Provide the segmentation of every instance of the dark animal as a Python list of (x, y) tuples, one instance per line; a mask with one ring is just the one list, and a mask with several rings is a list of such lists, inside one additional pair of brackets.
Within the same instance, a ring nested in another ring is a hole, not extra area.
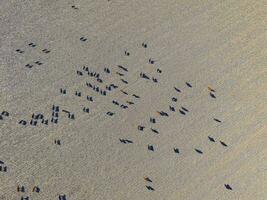
[(135, 98), (139, 98), (141, 97), (135, 94), (131, 95), (134, 96)]
[(59, 200), (67, 200), (66, 197), (65, 193), (64, 195), (59, 195)]
[(36, 44), (32, 43), (27, 44), (32, 47), (36, 47)]
[(85, 107), (83, 108), (83, 112), (89, 113), (89, 108)]
[(158, 73), (162, 73), (162, 70), (158, 69), (157, 70)]
[(216, 98), (215, 93), (214, 95), (211, 91), (210, 94), (210, 95), (212, 98)]
[(189, 110), (184, 107), (181, 107), (181, 109), (187, 112), (189, 112)]
[(221, 144), (226, 147), (229, 146), (227, 144), (221, 141), (220, 142)]
[(111, 112), (107, 112), (106, 114), (110, 116), (112, 116), (116, 113)]
[(128, 84), (128, 81), (124, 80), (125, 79), (120, 79), (123, 83)]
[(118, 74), (120, 76), (124, 76), (124, 74), (117, 72), (115, 73)]
[(28, 123), (24, 120), (20, 120), (19, 123), (19, 124), (26, 125)]
[(169, 109), (174, 112), (175, 112), (175, 108), (171, 106), (169, 106)]
[(49, 53), (51, 51), (47, 49), (43, 49), (42, 52), (47, 53)]
[(143, 131), (145, 127), (140, 125), (138, 126), (138, 130)]
[(150, 122), (152, 123), (156, 123), (156, 119), (154, 118), (150, 118)]
[(150, 186), (146, 186), (147, 189), (151, 191), (154, 191), (154, 188)]
[(179, 112), (184, 115), (186, 115), (186, 114), (183, 110), (179, 109)]
[(174, 88), (177, 92), (181, 93), (181, 90), (175, 87)]
[(54, 140), (54, 143), (58, 145), (61, 145), (61, 141), (59, 140)]
[(8, 117), (9, 116), (9, 112), (5, 111), (2, 111), (1, 115), (4, 116)]
[(197, 149), (195, 149), (196, 152), (200, 154), (204, 154), (203, 153), (201, 150)]
[(155, 129), (151, 128), (152, 132), (159, 134), (159, 132)]
[(34, 186), (32, 192), (36, 192), (39, 193), (40, 192), (40, 188), (38, 186)]
[(120, 105), (119, 104), (117, 101), (113, 100), (112, 103), (116, 105)]
[(146, 74), (141, 72), (140, 75), (141, 78), (150, 79)]
[(152, 181), (149, 177), (144, 177), (144, 180), (149, 182), (153, 182)]
[(232, 190), (232, 187), (228, 184), (224, 184), (225, 188), (229, 190)]
[(20, 192), (25, 192), (25, 187), (23, 186), (17, 186), (17, 191)]
[(61, 87), (60, 92), (62, 94), (66, 94), (66, 89), (62, 89)]
[(153, 145), (148, 145), (148, 150), (153, 151), (154, 151), (154, 149)]
[(77, 75), (82, 76), (84, 74), (82, 72), (77, 70)]
[(173, 97), (172, 96), (172, 100), (173, 102), (177, 102), (177, 98)]
[(212, 142), (215, 142), (214, 138), (213, 138), (209, 136), (208, 135), (208, 139)]
[(186, 85), (191, 88), (192, 88), (192, 85), (188, 82), (186, 82)]
[(154, 64), (156, 62), (150, 58), (149, 61), (150, 64)]
[(146, 43), (142, 43), (142, 47), (147, 48), (147, 44)]
[(127, 72), (128, 72), (128, 69), (120, 65), (117, 65), (117, 67)]
[(180, 153), (178, 148), (174, 148), (174, 152), (179, 154)]
[(85, 37), (81, 37), (80, 40), (84, 42), (87, 40)]
[(216, 118), (214, 118), (214, 121), (221, 123), (222, 121)]

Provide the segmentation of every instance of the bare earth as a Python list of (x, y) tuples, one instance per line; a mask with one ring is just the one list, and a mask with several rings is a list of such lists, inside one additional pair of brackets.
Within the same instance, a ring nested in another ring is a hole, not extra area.
[[(109, 0), (1, 0), (0, 5), (0, 84), (1, 88), (0, 105), (0, 162), (0, 200), (28, 200), (84, 200), (253, 200), (267, 200), (267, 194), (267, 43), (266, 30), (267, 8), (266, 0)], [(52, 113), (52, 106), (58, 106), (59, 111)], [(17, 191), (17, 186), (25, 188), (25, 192)], [(119, 87), (110, 89), (110, 83)], [(39, 192), (32, 190), (35, 186), (39, 188)], [(60, 89), (66, 90), (66, 94), (61, 94)], [(139, 75), (145, 74), (149, 79), (143, 78)], [(161, 110), (169, 116), (160, 115)], [(150, 122), (150, 118), (155, 118), (155, 123)], [(68, 117), (74, 113), (74, 119)], [(110, 73), (104, 72), (107, 67)]]

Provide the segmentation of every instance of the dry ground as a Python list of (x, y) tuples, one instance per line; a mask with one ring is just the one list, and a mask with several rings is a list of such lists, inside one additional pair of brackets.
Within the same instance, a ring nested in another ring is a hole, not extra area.
[[(0, 5), (1, 62), (0, 81), (1, 90), (0, 105), (0, 112), (7, 111), (11, 115), (0, 120), (0, 158), (8, 168), (7, 172), (0, 172), (0, 199), (9, 200), (19, 200), (23, 195), (38, 200), (58, 199), (58, 194), (66, 194), (67, 200), (142, 200), (215, 200), (263, 200), (267, 199), (267, 142), (266, 137), (267, 125), (267, 95), (266, 0), (137, 0), (133, 1), (115, 0), (1, 0)], [(84, 65), (99, 73), (105, 84), (113, 83), (120, 87), (104, 97), (85, 86), (85, 81), (101, 85), (89, 76), (77, 76), (76, 70), (81, 70)], [(51, 120), (52, 104), (75, 113), (75, 120), (70, 120), (63, 112), (59, 112), (59, 123), (46, 125), (39, 123), (36, 127), (28, 124), (33, 113), (42, 113)], [(129, 84), (122, 83), (119, 76), (114, 73), (118, 70), (117, 65), (123, 65), (130, 71), (123, 77)], [(127, 110), (112, 104), (113, 98), (121, 103), (134, 102)], [(158, 79), (158, 83), (139, 78), (141, 72)], [(190, 111), (185, 116), (180, 114), (178, 110), (182, 105)], [(25, 185), (26, 194), (16, 192), (17, 185)], [(208, 86), (214, 87), (216, 99), (210, 97)], [(166, 111), (170, 117), (161, 117), (155, 111)], [(24, 66), (39, 60), (43, 65), (34, 64), (31, 69)], [(133, 144), (122, 144), (120, 138), (132, 140)], [(42, 189), (39, 194), (30, 191), (37, 185)], [(112, 72), (109, 76), (103, 72), (104, 67), (109, 67)], [(154, 144), (155, 152), (148, 151), (147, 144)], [(149, 117), (156, 117), (157, 123), (152, 125), (149, 121)], [(82, 112), (83, 107), (90, 107), (90, 114)], [(86, 101), (86, 95), (93, 96), (94, 102)], [(25, 119), (28, 123), (25, 127), (17, 122)], [(66, 96), (59, 93), (60, 88), (66, 88)], [(54, 139), (60, 139), (62, 143), (60, 146), (54, 144)], [(144, 180), (145, 175), (154, 181), (149, 184)], [(233, 191), (225, 189), (224, 184), (232, 185)], [(138, 125), (146, 126), (143, 132), (137, 130)], [(176, 112), (169, 111), (169, 105), (176, 107)], [(148, 191), (146, 185), (152, 186), (156, 191)], [(152, 57), (156, 62), (152, 65), (147, 62)], [(112, 117), (105, 115), (109, 111), (116, 113)], [(159, 134), (152, 133), (150, 127), (157, 129)], [(82, 96), (78, 97), (74, 95), (75, 91), (80, 91)], [(179, 148), (180, 154), (174, 153), (173, 147)], [(208, 136), (214, 137), (216, 143), (209, 141)], [(46, 48), (52, 52), (46, 54), (41, 51)], [(202, 150), (204, 154), (198, 154), (194, 148)], [(130, 56), (123, 55), (125, 50), (130, 51)], [(222, 123), (216, 123), (213, 118), (221, 119)], [(36, 43), (36, 47), (29, 47), (30, 42)], [(140, 99), (133, 98), (132, 94), (140, 95)], [(178, 98), (178, 102), (171, 102), (172, 97)], [(174, 87), (180, 88), (181, 93), (175, 92)], [(129, 95), (121, 94), (120, 89), (126, 91)], [(85, 42), (80, 41), (80, 37), (88, 38)], [(147, 48), (141, 47), (143, 42), (147, 43)], [(185, 82), (189, 82), (193, 88), (186, 86)], [(162, 70), (162, 74), (156, 73), (158, 68)], [(24, 53), (15, 52), (20, 48)], [(229, 146), (224, 147), (220, 140)]]

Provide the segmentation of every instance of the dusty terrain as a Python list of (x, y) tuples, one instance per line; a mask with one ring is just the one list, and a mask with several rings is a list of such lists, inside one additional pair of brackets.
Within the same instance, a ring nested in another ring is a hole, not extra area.
[[(0, 138), (0, 167), (0, 200), (18, 200), (22, 197), (37, 200), (89, 200), (197, 200), (263, 200), (267, 199), (267, 104), (267, 63), (266, 20), (267, 16), (266, 1), (262, 0), (205, 0), (138, 0), (134, 1), (114, 0), (22, 0), (2, 0), (0, 4), (0, 54), (1, 58), (0, 73), (1, 96), (0, 101), (1, 125)], [(59, 106), (57, 123), (52, 123), (52, 106)], [(105, 87), (111, 84), (118, 86), (110, 91)], [(39, 114), (36, 126), (30, 122)], [(25, 192), (17, 191), (19, 187), (25, 187)], [(167, 113), (168, 116), (161, 116), (157, 111)], [(100, 89), (106, 91), (106, 95), (100, 95)], [(95, 75), (89, 76), (86, 67)], [(146, 75), (149, 79), (140, 77), (141, 73)], [(106, 73), (103, 68), (108, 68), (111, 73)], [(155, 123), (150, 123), (150, 118), (155, 118)], [(66, 90), (66, 94), (61, 94), (60, 89)], [(33, 187), (38, 187), (40, 191), (33, 191)], [(148, 149), (148, 145), (153, 146), (153, 151)], [(67, 118), (74, 113), (74, 119)], [(97, 73), (102, 81), (96, 79)], [(111, 117), (107, 112), (114, 113)], [(89, 113), (84, 110), (89, 107)], [(124, 66), (124, 70), (117, 65)]]

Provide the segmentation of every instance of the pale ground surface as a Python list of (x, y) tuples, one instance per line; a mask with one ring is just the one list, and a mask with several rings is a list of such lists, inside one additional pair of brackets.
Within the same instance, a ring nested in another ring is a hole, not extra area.
[[(0, 200), (19, 200), (23, 195), (35, 200), (57, 200), (59, 194), (66, 194), (67, 200), (142, 200), (238, 200), (267, 200), (267, 95), (266, 0), (260, 0), (137, 0), (133, 1), (119, 0), (75, 0), (1, 0), (0, 5), (1, 61), (0, 82), (1, 86), (0, 111), (8, 111), (11, 115), (0, 121), (0, 158), (8, 168), (8, 173), (0, 172)], [(51, 109), (53, 104), (75, 113), (76, 120), (69, 120), (64, 113), (60, 112), (59, 123), (46, 125), (39, 123), (36, 127), (29, 125), (32, 113), (42, 113), (51, 120)], [(118, 84), (119, 88), (103, 97), (85, 85), (86, 80), (102, 87), (110, 83)], [(76, 70), (82, 70), (84, 64), (99, 73), (104, 82), (100, 84), (87, 75), (77, 77)], [(124, 72), (115, 66), (122, 65), (128, 68), (129, 72), (123, 77), (129, 84), (122, 83), (115, 71)], [(111, 103), (113, 99), (125, 104), (128, 99), (136, 103), (125, 110)], [(157, 84), (139, 77), (140, 71), (159, 79)], [(216, 91), (216, 100), (210, 97), (207, 86), (213, 87)], [(28, 63), (32, 63), (38, 60), (44, 63), (39, 66), (35, 64), (30, 70), (24, 66)], [(27, 190), (25, 194), (16, 192), (17, 185), (24, 185)], [(182, 105), (190, 111), (185, 116), (181, 115), (178, 110)], [(161, 117), (155, 111), (167, 111), (170, 117)], [(132, 140), (133, 144), (120, 143), (119, 138)], [(41, 190), (39, 194), (30, 191), (37, 184)], [(109, 67), (112, 72), (109, 76), (103, 72), (104, 67)], [(155, 152), (148, 151), (147, 144), (154, 144)], [(157, 123), (152, 125), (149, 121), (149, 117), (156, 117)], [(90, 107), (90, 114), (82, 112), (83, 106)], [(68, 90), (66, 95), (59, 94), (60, 87)], [(139, 124), (146, 127), (142, 133), (136, 129)], [(149, 57), (157, 60), (154, 65), (148, 64)], [(25, 127), (17, 123), (22, 119), (28, 122)], [(54, 145), (55, 139), (61, 139), (62, 146)], [(86, 101), (86, 95), (93, 96), (94, 102)], [(144, 180), (146, 175), (154, 182), (147, 184)], [(155, 191), (148, 191), (145, 185), (152, 185)], [(161, 132), (157, 135), (151, 131), (150, 126)], [(52, 51), (47, 54), (41, 52), (44, 47)], [(82, 92), (82, 96), (78, 97), (74, 95), (76, 90)], [(230, 184), (233, 190), (227, 190), (223, 184)], [(176, 112), (169, 111), (169, 105), (176, 107)], [(116, 113), (112, 117), (105, 115), (109, 111)], [(149, 44), (147, 49), (141, 47), (142, 42)], [(219, 118), (223, 123), (216, 123), (212, 118)], [(180, 154), (174, 153), (173, 147), (179, 148)], [(176, 103), (171, 101), (172, 96), (179, 98)], [(210, 142), (208, 136), (214, 137), (216, 143)], [(136, 99), (131, 95), (135, 93), (142, 98)], [(130, 51), (130, 56), (123, 55), (125, 50)], [(192, 84), (192, 88), (185, 86), (186, 81)], [(79, 41), (82, 36), (87, 38), (86, 42)], [(36, 43), (34, 48), (27, 45), (31, 42)], [(195, 148), (202, 150), (203, 154), (196, 153)], [(21, 49), (25, 53), (19, 54), (15, 49)], [(222, 146), (219, 141), (225, 142), (229, 147)], [(161, 74), (156, 72), (157, 67), (163, 70)], [(120, 92), (123, 87), (128, 96)], [(174, 86), (180, 89), (181, 93), (175, 91)], [(76, 5), (79, 9), (73, 9), (71, 5)]]

